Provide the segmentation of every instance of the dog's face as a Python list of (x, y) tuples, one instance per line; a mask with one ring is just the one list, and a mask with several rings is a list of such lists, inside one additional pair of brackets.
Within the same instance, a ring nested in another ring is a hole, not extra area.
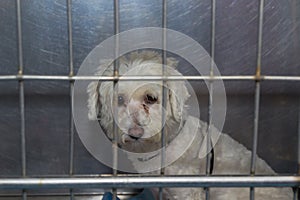
[(149, 138), (157, 134), (161, 129), (162, 110), (161, 101), (162, 97), (161, 92), (162, 88), (157, 84), (149, 83), (145, 83), (141, 85), (137, 84), (125, 83), (119, 83), (119, 91), (117, 99), (118, 109), (118, 124), (120, 129), (125, 133), (122, 138), (124, 142), (129, 141), (136, 141), (136, 140)]
[(118, 95), (115, 101), (117, 101), (114, 105), (118, 105), (116, 121), (119, 128), (121, 132), (120, 133), (121, 146), (126, 149), (134, 151), (143, 149), (156, 148), (159, 143), (161, 134), (160, 135), (163, 123), (162, 120), (162, 114), (163, 110), (162, 105), (162, 87), (160, 84), (143, 82), (144, 83), (132, 82), (119, 82), (118, 87)]
[[(133, 81), (123, 80), (119, 81), (116, 85), (117, 90), (113, 90), (114, 86), (112, 82), (94, 82), (90, 84), (88, 89), (89, 95), (89, 118), (93, 120), (98, 118), (108, 137), (113, 139), (113, 123), (115, 122), (118, 128), (118, 143), (120, 147), (126, 150), (134, 152), (148, 152), (160, 148), (161, 142), (161, 131), (163, 126), (166, 134), (167, 135), (174, 134), (179, 126), (183, 115), (183, 111), (184, 103), (189, 95), (183, 82), (168, 82), (164, 83), (161, 81), (145, 81), (141, 78), (140, 80)], [(149, 52), (135, 55), (135, 57), (131, 56), (128, 60), (124, 59), (120, 61), (120, 72), (122, 76), (137, 76), (162, 75), (162, 66), (160, 61), (160, 57), (157, 53), (148, 59)], [(166, 66), (166, 71), (167, 75), (181, 75), (172, 67)], [(109, 72), (113, 66), (108, 66)], [(163, 98), (165, 98), (165, 102), (163, 106)], [(171, 62), (170, 58), (168, 61)]]

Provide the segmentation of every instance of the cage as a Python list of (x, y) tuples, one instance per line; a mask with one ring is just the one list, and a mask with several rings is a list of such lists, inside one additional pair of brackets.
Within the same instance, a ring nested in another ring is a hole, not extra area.
[[(210, 54), (222, 75), (207, 77), (213, 82), (218, 79), (224, 82), (227, 98), (227, 113), (223, 131), (266, 160), (279, 175), (259, 177), (249, 171), (249, 176), (231, 177), (221, 177), (215, 176), (195, 177), (192, 186), (202, 188), (223, 186), (230, 187), (242, 184), (250, 189), (260, 186), (293, 187), (294, 199), (298, 199), (299, 174), (300, 102), (299, 96), (300, 86), (300, 42), (300, 2), (296, 0), (240, 0), (206, 0), (202, 1), (192, 0), (181, 1), (175, 0), (118, 1), (92, 0), (0, 0), (0, 25), (1, 29), (0, 58), (0, 142), (0, 199), (100, 199), (105, 191), (111, 190), (121, 198), (125, 198), (139, 191), (133, 188), (154, 186), (159, 188), (170, 187), (191, 187), (186, 181), (192, 177), (163, 177), (134, 176), (126, 174), (116, 175), (117, 172), (99, 162), (89, 154), (77, 135), (73, 120), (72, 112), (74, 85), (81, 78), (76, 75), (82, 62), (92, 49), (107, 38), (120, 32), (140, 27), (159, 27), (172, 29), (184, 33), (202, 45)], [(210, 106), (211, 100), (207, 91), (197, 85), (196, 89), (200, 104), (201, 120), (209, 121)], [(180, 70), (185, 75), (191, 75), (191, 69), (182, 63)], [(193, 82), (203, 82), (204, 77), (198, 76)], [(249, 199), (255, 199), (252, 194)]]

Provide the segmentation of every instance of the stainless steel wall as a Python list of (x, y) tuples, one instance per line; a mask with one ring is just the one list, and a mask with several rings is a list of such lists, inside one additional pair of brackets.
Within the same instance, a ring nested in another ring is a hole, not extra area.
[[(25, 92), (25, 119), (27, 171), (28, 176), (47, 175), (69, 175), (69, 141), (70, 133), (69, 129), (70, 111), (69, 82), (60, 81), (29, 80), (24, 82)], [(68, 35), (67, 0), (22, 0), (21, 5), (24, 69), (24, 74), (45, 75), (69, 75)], [(299, 123), (299, 106), (300, 83), (295, 81), (262, 81), (262, 86), (259, 127), (258, 154), (263, 158), (279, 173), (297, 173), (297, 154)], [(258, 21), (258, 1), (240, 0), (216, 0), (216, 34), (215, 61), (222, 75), (254, 75), (256, 68)], [(262, 66), (261, 75), (300, 76), (300, 2), (296, 0), (266, 0), (264, 10)], [(103, 40), (113, 35), (113, 1), (101, 0), (72, 0), (72, 20), (74, 63), (75, 73), (89, 52)], [(18, 81), (0, 81), (0, 176), (21, 176), (20, 119)], [(254, 107), (254, 96), (255, 86), (254, 81), (227, 81), (225, 84), (228, 98), (227, 117), (223, 132), (227, 133), (251, 149), (253, 131)], [(168, 0), (167, 27), (184, 33), (196, 40), (209, 52), (211, 36), (211, 0)], [(0, 0), (0, 75), (15, 75), (18, 71), (18, 56), (16, 2), (11, 0)], [(161, 27), (162, 15), (162, 3), (158, 0), (129, 0), (120, 2), (120, 26), (121, 32), (136, 27), (156, 26)], [(112, 171), (96, 160), (87, 152), (75, 133), (74, 162), (74, 174), (90, 174), (108, 173)], [(203, 120), (206, 120), (208, 99), (206, 88), (197, 86)], [(192, 73), (189, 65), (182, 60), (178, 69), (185, 74)]]

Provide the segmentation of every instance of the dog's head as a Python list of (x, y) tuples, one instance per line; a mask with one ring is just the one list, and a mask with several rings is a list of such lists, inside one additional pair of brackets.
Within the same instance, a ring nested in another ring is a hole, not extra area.
[[(136, 152), (148, 152), (160, 148), (161, 132), (163, 126), (168, 137), (176, 133), (184, 115), (184, 110), (185, 102), (188, 98), (189, 94), (184, 81), (167, 81), (164, 83), (161, 81), (147, 81), (142, 79), (131, 81), (126, 80), (120, 81), (116, 84), (116, 90), (115, 91), (113, 81), (95, 82), (89, 83), (88, 90), (89, 97), (88, 102), (89, 114), (88, 116), (90, 120), (98, 120), (109, 138), (113, 139), (113, 125), (115, 120), (118, 130), (118, 143), (120, 147), (126, 150)], [(151, 51), (145, 51), (140, 53), (133, 53), (126, 57), (124, 56), (120, 59), (119, 72), (121, 76), (162, 76), (162, 66), (161, 55)], [(177, 64), (176, 60), (172, 58), (168, 58), (164, 74), (167, 76), (179, 76), (181, 75), (175, 68)], [(104, 71), (98, 73), (98, 75), (112, 75), (113, 67), (112, 62), (109, 62), (100, 68), (107, 67)]]

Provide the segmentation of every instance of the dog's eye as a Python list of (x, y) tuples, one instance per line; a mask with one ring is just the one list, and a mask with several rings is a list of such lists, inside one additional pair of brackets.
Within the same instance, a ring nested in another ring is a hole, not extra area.
[(119, 95), (118, 98), (118, 104), (119, 106), (124, 105), (125, 101), (123, 96), (121, 95)]
[(156, 103), (158, 99), (156, 98), (158, 97), (155, 97), (149, 94), (148, 93), (145, 97), (145, 102), (148, 104), (152, 104)]

